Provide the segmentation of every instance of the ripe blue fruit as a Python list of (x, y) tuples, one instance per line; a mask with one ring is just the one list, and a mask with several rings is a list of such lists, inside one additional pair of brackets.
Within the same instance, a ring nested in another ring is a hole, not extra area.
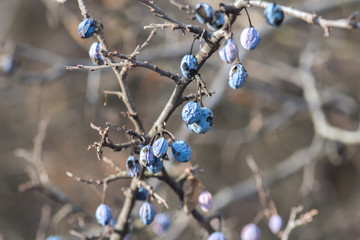
[(238, 48), (236, 42), (232, 39), (231, 38), (227, 40), (225, 44), (219, 51), (220, 58), (225, 62), (227, 63), (231, 63), (237, 58), (238, 54)]
[(186, 142), (181, 140), (177, 140), (179, 141), (174, 142), (172, 146), (172, 151), (174, 158), (178, 161), (183, 162), (187, 162), (190, 160), (191, 156), (191, 149), (190, 145)]
[(148, 225), (152, 223), (154, 219), (156, 213), (155, 210), (154, 206), (150, 203), (146, 202), (145, 203), (144, 202), (140, 208), (139, 213), (140, 218), (145, 225)]
[(212, 7), (209, 4), (205, 3), (200, 3), (195, 6), (195, 15), (197, 19), (201, 24), (208, 23), (212, 21), (214, 15), (214, 11)]
[(271, 4), (268, 4), (264, 11), (264, 14), (266, 18), (268, 23), (273, 26), (278, 27), (281, 25), (284, 19), (284, 14), (282, 10), (278, 5), (274, 3), (269, 3)]
[(191, 78), (194, 76), (198, 68), (198, 62), (195, 56), (191, 54), (192, 55), (185, 55), (182, 59), (180, 67), (182, 72), (183, 76), (190, 79)]
[(46, 240), (62, 240), (64, 239), (60, 236), (56, 235), (51, 235), (47, 237)]
[(154, 163), (156, 158), (154, 155), (152, 147), (153, 146), (147, 145), (140, 150), (140, 161), (142, 165), (146, 167)]
[(225, 23), (225, 18), (223, 13), (219, 10), (217, 10), (216, 12), (215, 10), (214, 16), (211, 22), (208, 22), (207, 25), (212, 31), (215, 31), (221, 28)]
[(146, 167), (149, 172), (152, 173), (157, 173), (162, 170), (163, 166), (163, 161), (160, 160), (160, 158), (155, 158), (155, 159), (154, 163), (153, 163)]
[(79, 24), (78, 28), (78, 32), (80, 36), (82, 39), (89, 38), (95, 33), (96, 27), (96, 23), (93, 19), (87, 18), (86, 18)]
[(160, 235), (165, 232), (167, 231), (171, 224), (171, 219), (169, 215), (165, 213), (159, 213), (161, 214), (157, 214), (154, 220), (153, 226), (153, 230), (155, 234)]
[(126, 163), (126, 168), (129, 175), (130, 176), (134, 178), (136, 178), (140, 175), (141, 167), (138, 160), (135, 156), (131, 155), (130, 155), (127, 160)]
[(269, 219), (268, 225), (271, 231), (275, 234), (279, 233), (281, 230), (283, 225), (283, 221), (281, 217), (279, 215), (275, 214), (273, 215), (271, 215), (271, 217)]
[(89, 55), (91, 60), (93, 64), (98, 65), (102, 65), (104, 64), (104, 60), (102, 55), (101, 52), (102, 47), (100, 43), (101, 42), (93, 42), (89, 50)]
[(2, 72), (10, 74), (14, 72), (16, 67), (16, 63), (15, 58), (13, 54), (4, 54), (1, 59), (1, 64), (0, 62)]
[(253, 27), (246, 27), (242, 32), (240, 38), (241, 45), (247, 50), (252, 50), (256, 48), (260, 42), (260, 36), (257, 30)]
[(226, 240), (225, 235), (221, 232), (215, 232), (213, 233), (209, 236), (207, 240)]
[(145, 187), (141, 186), (138, 190), (137, 196), (136, 199), (141, 201), (145, 201), (147, 197), (148, 193), (148, 191)]
[(230, 69), (229, 74), (229, 86), (234, 89), (237, 89), (242, 87), (245, 83), (246, 78), (248, 75), (246, 70), (243, 66), (241, 63), (235, 65)]
[(106, 204), (101, 204), (97, 207), (95, 215), (98, 222), (100, 224), (103, 226), (108, 225), (110, 221), (112, 218), (112, 213), (110, 207)]
[(199, 203), (201, 208), (204, 212), (208, 212), (212, 208), (213, 202), (212, 194), (211, 193), (207, 191), (204, 191), (199, 195), (198, 200)]
[(255, 224), (251, 223), (244, 226), (241, 232), (241, 240), (260, 240), (261, 234), (260, 230)]
[(167, 151), (169, 145), (167, 140), (165, 138), (161, 137), (154, 142), (152, 146), (155, 157), (160, 158), (164, 156)]
[(198, 102), (192, 101), (191, 101), (184, 105), (184, 106), (182, 110), (182, 118), (185, 122), (187, 124), (191, 124), (198, 121), (200, 119), (201, 115), (201, 106)]
[(211, 129), (212, 126), (214, 121), (214, 117), (212, 112), (209, 108), (203, 107), (202, 109), (201, 118), (196, 122), (192, 124), (188, 124), (187, 127), (194, 132), (199, 134), (203, 134)]

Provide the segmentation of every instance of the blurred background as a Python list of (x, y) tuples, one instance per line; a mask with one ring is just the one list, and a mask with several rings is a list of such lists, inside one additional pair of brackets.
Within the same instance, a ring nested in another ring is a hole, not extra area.
[[(302, 204), (305, 210), (318, 209), (319, 213), (313, 222), (292, 232), (290, 239), (360, 239), (360, 176), (359, 145), (326, 140), (315, 136), (314, 127), (303, 93), (299, 71), (299, 60), (309, 43), (316, 45), (312, 69), (328, 122), (335, 127), (347, 130), (355, 130), (359, 127), (360, 59), (359, 30), (331, 29), (331, 38), (324, 38), (321, 28), (287, 16), (280, 29), (269, 26), (263, 16), (263, 8), (249, 8), (252, 24), (260, 31), (261, 43), (254, 51), (248, 52), (240, 47), (239, 37), (243, 28), (249, 26), (246, 15), (239, 16), (232, 29), (240, 50), (240, 58), (249, 75), (246, 85), (240, 90), (232, 90), (226, 81), (231, 64), (223, 64), (216, 52), (206, 63), (200, 72), (210, 91), (216, 91), (211, 99), (204, 99), (204, 104), (214, 112), (215, 120), (212, 130), (204, 135), (197, 135), (187, 130), (181, 119), (181, 106), (170, 118), (167, 127), (176, 137), (189, 142), (193, 152), (191, 162), (179, 165), (172, 160), (165, 163), (171, 176), (177, 177), (189, 165), (199, 165), (205, 172), (198, 176), (214, 197), (214, 210), (206, 215), (220, 213), (223, 218), (222, 230), (228, 239), (239, 239), (242, 227), (253, 220), (262, 209), (250, 170), (246, 163), (246, 156), (251, 154), (265, 174), (264, 184), (268, 186), (279, 213), (287, 221), (292, 207)], [(3, 239), (35, 239), (40, 225), (41, 213), (50, 208), (50, 225), (44, 230), (46, 235), (57, 234), (67, 239), (79, 239), (69, 234), (70, 229), (96, 234), (101, 231), (94, 217), (95, 209), (101, 201), (102, 188), (77, 182), (66, 175), (66, 170), (86, 179), (101, 179), (116, 171), (108, 165), (98, 161), (95, 150), (87, 150), (88, 146), (99, 139), (98, 133), (90, 128), (90, 123), (104, 127), (106, 122), (132, 127), (130, 122), (120, 114), (126, 108), (116, 96), (104, 97), (104, 90), (118, 91), (118, 82), (111, 70), (91, 72), (83, 71), (66, 71), (65, 65), (91, 65), (87, 50), (95, 39), (80, 40), (76, 29), (82, 19), (76, 0), (59, 4), (52, 0), (0, 0), (0, 110), (0, 233)], [(86, 5), (91, 14), (103, 23), (105, 36), (111, 49), (128, 55), (147, 38), (151, 30), (144, 30), (144, 26), (165, 21), (152, 15), (147, 7), (131, 0), (88, 0)], [(146, 69), (135, 68), (129, 71), (128, 82), (135, 104), (146, 130), (149, 130), (164, 106), (174, 87), (174, 82)], [(53, 218), (63, 206), (37, 190), (19, 192), (19, 186), (30, 180), (31, 163), (19, 155), (32, 154), (39, 123), (45, 118), (48, 122), (41, 157), (50, 181), (74, 203), (84, 210), (57, 221)], [(131, 239), (201, 239), (207, 236), (190, 217), (184, 217), (177, 198), (167, 186), (156, 180), (150, 180), (160, 195), (169, 200), (170, 211), (155, 203), (157, 212), (168, 212), (172, 217), (173, 224), (168, 233), (158, 236), (137, 222), (138, 203), (133, 212), (134, 232)], [(193, 38), (192, 34), (160, 28), (150, 44), (137, 58), (180, 74), (179, 64), (183, 55), (188, 54)], [(277, 3), (310, 12), (315, 11), (326, 19), (346, 18), (360, 8), (359, 1), (283, 1)], [(119, 213), (124, 199), (122, 188), (128, 186), (130, 180), (121, 180), (110, 184), (107, 193), (107, 202), (115, 214)], [(166, 1), (155, 1), (170, 16), (189, 24), (199, 24), (190, 15)], [(114, 160), (123, 168), (130, 149), (115, 153), (106, 148), (104, 155)], [(262, 232), (262, 239), (277, 239), (267, 227), (267, 222), (264, 218), (258, 224)], [(123, 133), (112, 130), (110, 135), (114, 142), (119, 143), (127, 140)], [(186, 93), (195, 92), (195, 84), (190, 84)], [(203, 42), (196, 41), (194, 47), (195, 54)], [(219, 1), (206, 1), (214, 7), (218, 8)], [(182, 1), (182, 3), (195, 6), (198, 1)], [(233, 1), (223, 1), (227, 5)]]

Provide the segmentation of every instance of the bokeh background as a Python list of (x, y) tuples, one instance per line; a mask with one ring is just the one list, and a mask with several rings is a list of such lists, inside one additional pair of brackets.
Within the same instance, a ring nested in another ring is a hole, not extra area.
[[(320, 212), (313, 222), (294, 231), (289, 239), (360, 239), (360, 208), (359, 146), (320, 139), (321, 144), (312, 161), (306, 164), (311, 155), (308, 151), (314, 139), (314, 129), (301, 86), (298, 72), (299, 58), (308, 44), (314, 42), (318, 47), (312, 68), (319, 90), (324, 91), (324, 110), (330, 124), (346, 130), (356, 130), (359, 125), (360, 61), (359, 30), (332, 29), (330, 38), (324, 38), (321, 28), (287, 16), (282, 28), (268, 26), (263, 16), (263, 9), (249, 8), (252, 24), (260, 31), (261, 43), (255, 51), (247, 52), (240, 47), (240, 57), (249, 74), (246, 85), (241, 90), (232, 90), (226, 82), (231, 65), (223, 64), (216, 52), (202, 68), (201, 74), (209, 89), (216, 94), (210, 99), (204, 99), (205, 106), (209, 106), (214, 112), (215, 122), (212, 130), (204, 135), (197, 135), (188, 131), (181, 120), (179, 108), (169, 120), (167, 127), (179, 139), (187, 140), (193, 148), (192, 161), (187, 164), (178, 164), (170, 161), (165, 164), (174, 178), (191, 164), (200, 166), (205, 172), (198, 176), (214, 197), (215, 210), (207, 214), (220, 213), (223, 218), (222, 228), (228, 239), (239, 239), (242, 227), (253, 220), (262, 209), (253, 181), (247, 180), (253, 176), (246, 162), (246, 155), (252, 155), (259, 166), (270, 177), (265, 179), (280, 215), (287, 221), (292, 207), (302, 204), (306, 211), (315, 208)], [(94, 150), (87, 151), (88, 145), (99, 139), (98, 133), (90, 128), (90, 122), (102, 126), (109, 122), (132, 127), (130, 122), (120, 114), (127, 109), (117, 97), (110, 96), (105, 100), (103, 90), (118, 90), (117, 80), (111, 70), (93, 72), (65, 70), (65, 65), (90, 64), (88, 49), (94, 39), (80, 40), (77, 30), (81, 17), (76, 1), (66, 1), (63, 5), (51, 0), (0, 0), (1, 73), (0, 81), (0, 233), (4, 239), (35, 239), (39, 226), (43, 206), (50, 206), (52, 217), (63, 206), (35, 189), (19, 193), (18, 186), (30, 179), (27, 170), (31, 163), (16, 155), (19, 149), (32, 151), (39, 123), (43, 118), (49, 121), (42, 153), (43, 162), (50, 179), (72, 202), (82, 207), (84, 212), (70, 215), (56, 224), (51, 220), (45, 234), (60, 234), (66, 239), (79, 239), (69, 234), (69, 229), (86, 230), (90, 233), (100, 233), (93, 214), (101, 199), (102, 188), (77, 182), (65, 175), (66, 170), (84, 178), (100, 179), (116, 171), (104, 163), (98, 161)], [(111, 49), (127, 54), (146, 39), (150, 31), (142, 28), (151, 23), (162, 23), (163, 20), (152, 15), (148, 8), (133, 0), (87, 0), (88, 9), (96, 19), (100, 19), (104, 26), (105, 36)], [(129, 72), (128, 83), (139, 114), (147, 131), (151, 127), (170, 95), (174, 86), (172, 81), (148, 70), (136, 68)], [(174, 223), (168, 234), (158, 237), (151, 230), (138, 223), (137, 214), (138, 204), (133, 212), (134, 232), (131, 239), (201, 239), (207, 236), (190, 217), (183, 219), (179, 201), (167, 186), (155, 180), (150, 180), (160, 194), (168, 199), (171, 210), (156, 204), (157, 211), (170, 213)], [(192, 40), (192, 35), (160, 28), (148, 47), (142, 51), (138, 58), (180, 74), (179, 64), (183, 54), (188, 54)], [(346, 18), (360, 8), (359, 1), (283, 1), (276, 2), (309, 12), (314, 11), (328, 19)], [(121, 180), (110, 184), (107, 194), (107, 201), (115, 214), (120, 211), (124, 197), (121, 189), (129, 185), (129, 180)], [(171, 16), (189, 24), (199, 24), (187, 13), (179, 10), (167, 1), (155, 2)], [(246, 15), (240, 15), (233, 27), (234, 37), (238, 44), (241, 30), (249, 24)], [(103, 153), (123, 167), (130, 150), (115, 153), (108, 150)], [(258, 224), (262, 231), (263, 239), (278, 239), (268, 230), (266, 220), (261, 220)], [(110, 135), (115, 142), (127, 141), (123, 133), (113, 130)], [(288, 162), (290, 156), (295, 157), (291, 164), (278, 168), (283, 163)], [(195, 53), (203, 43), (196, 40), (194, 47)], [(190, 85), (186, 93), (195, 92), (195, 85)], [(206, 1), (216, 8), (219, 1)], [(199, 1), (181, 1), (194, 6)], [(225, 190), (232, 192), (236, 198), (225, 194)], [(310, 182), (310, 188), (303, 188), (304, 184)], [(301, 151), (304, 155), (295, 155)]]

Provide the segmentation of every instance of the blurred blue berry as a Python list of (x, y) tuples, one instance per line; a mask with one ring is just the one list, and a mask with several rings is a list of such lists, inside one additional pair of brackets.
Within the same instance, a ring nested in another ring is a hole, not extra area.
[(215, 31), (221, 28), (225, 23), (225, 19), (224, 15), (221, 11), (217, 10), (216, 12), (215, 10), (214, 16), (211, 22), (207, 23), (208, 28), (213, 31)]
[(172, 146), (172, 152), (175, 159), (181, 162), (187, 162), (190, 160), (191, 156), (191, 149), (190, 145), (186, 142), (181, 140), (177, 140), (179, 141), (174, 142)]
[(195, 56), (193, 55), (185, 55), (182, 59), (180, 67), (182, 72), (183, 76), (190, 79), (191, 78), (194, 76), (198, 68), (198, 62)]
[(93, 42), (89, 50), (89, 55), (91, 60), (93, 64), (98, 65), (102, 65), (104, 64), (104, 60), (102, 55), (101, 52), (102, 47), (101, 46), (100, 42)]
[(211, 193), (207, 191), (204, 191), (199, 195), (198, 200), (199, 203), (201, 208), (204, 212), (208, 212), (212, 208), (213, 202), (212, 194)]
[(169, 145), (167, 140), (165, 138), (161, 137), (154, 142), (152, 146), (155, 157), (160, 158), (164, 156), (167, 151)]
[(212, 21), (214, 15), (214, 11), (212, 7), (209, 4), (205, 3), (200, 3), (195, 6), (195, 15), (197, 19), (201, 24), (208, 23)]
[(199, 134), (203, 134), (211, 129), (212, 126), (214, 121), (214, 117), (212, 112), (209, 108), (203, 107), (202, 110), (202, 114), (200, 119), (196, 122), (192, 124), (188, 124), (187, 127), (192, 131)]
[(134, 178), (136, 178), (140, 175), (141, 167), (138, 160), (135, 156), (131, 155), (130, 155), (127, 160), (126, 163), (126, 168), (129, 175), (130, 176)]
[(95, 33), (96, 27), (96, 23), (93, 19), (87, 18), (86, 18), (79, 24), (78, 28), (78, 32), (80, 36), (82, 39), (86, 38), (90, 38)]
[(147, 145), (140, 150), (140, 161), (142, 165), (146, 167), (154, 163), (156, 158), (154, 155), (152, 147), (153, 146)]
[(14, 72), (16, 67), (16, 62), (13, 54), (5, 54), (2, 56), (1, 63), (1, 68), (2, 72), (10, 74)]
[(213, 232), (208, 238), (207, 240), (226, 240), (225, 235), (221, 232)]
[(281, 230), (283, 225), (283, 221), (281, 217), (279, 215), (275, 214), (273, 215), (271, 215), (271, 217), (269, 219), (268, 225), (270, 229), (274, 234), (278, 234)]
[(240, 38), (241, 45), (247, 50), (252, 50), (256, 48), (260, 42), (260, 36), (257, 30), (253, 27), (246, 27), (242, 32)]
[(237, 89), (242, 87), (245, 83), (246, 78), (248, 75), (246, 70), (243, 66), (242, 64), (236, 64), (230, 69), (229, 74), (229, 86), (234, 89)]
[(117, 222), (117, 218), (113, 217), (112, 217), (109, 222), (108, 224), (113, 227), (115, 226)]
[(145, 201), (147, 197), (148, 193), (148, 191), (145, 187), (141, 186), (138, 190), (137, 196), (136, 199), (141, 201)]
[(201, 115), (201, 107), (199, 103), (194, 101), (191, 101), (184, 105), (184, 106), (182, 110), (182, 119), (184, 120), (186, 124), (191, 124), (198, 121), (200, 119)]
[(278, 5), (274, 3), (269, 3), (271, 4), (268, 4), (264, 11), (264, 14), (266, 18), (268, 23), (273, 26), (278, 27), (281, 25), (284, 19), (284, 14), (282, 10)]
[(237, 58), (238, 54), (238, 48), (236, 42), (232, 39), (231, 38), (227, 40), (225, 44), (219, 51), (220, 58), (225, 62), (227, 63), (231, 63)]
[(162, 170), (163, 166), (163, 161), (160, 160), (160, 158), (156, 158), (154, 162), (155, 163), (153, 163), (146, 167), (149, 172), (152, 173), (157, 173)]
[(157, 214), (154, 220), (154, 222), (152, 226), (155, 234), (160, 235), (167, 231), (171, 224), (171, 219), (169, 215), (165, 213), (159, 213), (161, 214)]
[(46, 240), (62, 240), (64, 239), (60, 236), (56, 235), (51, 235), (47, 237)]
[(255, 224), (251, 223), (244, 226), (241, 232), (241, 240), (260, 240), (261, 234), (260, 230)]
[(139, 213), (140, 218), (145, 225), (148, 225), (152, 223), (154, 219), (156, 213), (155, 210), (154, 206), (150, 203), (146, 202), (145, 203), (144, 202), (140, 208)]
[(98, 222), (100, 224), (103, 226), (108, 225), (110, 221), (112, 218), (112, 213), (110, 207), (106, 204), (101, 204), (97, 207), (95, 215)]

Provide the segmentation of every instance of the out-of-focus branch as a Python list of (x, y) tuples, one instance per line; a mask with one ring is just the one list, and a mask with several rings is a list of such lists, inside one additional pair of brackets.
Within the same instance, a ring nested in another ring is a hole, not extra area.
[[(332, 27), (336, 28), (353, 29), (360, 29), (360, 23), (356, 21), (357, 13), (356, 11), (347, 18), (343, 19), (331, 20), (325, 19), (315, 13), (310, 13), (295, 9), (296, 8), (279, 5), (285, 14), (287, 14), (299, 19), (301, 19), (309, 24), (317, 25), (323, 28), (325, 37), (329, 37), (329, 29)], [(253, 6), (265, 8), (271, 3), (265, 1), (253, 0), (237, 0), (234, 5), (238, 8), (249, 6)]]
[(301, 215), (297, 220), (296, 217), (302, 210), (303, 212), (303, 206), (299, 206), (295, 208), (292, 208), (289, 220), (288, 219), (288, 223), (285, 229), (281, 238), (281, 240), (288, 240), (290, 232), (296, 228), (306, 224), (310, 222), (312, 222), (313, 218), (318, 214), (318, 211), (315, 209), (313, 209), (306, 213)]
[(315, 83), (316, 81), (314, 75), (312, 74), (311, 67), (313, 61), (314, 55), (315, 46), (310, 44), (303, 52), (300, 58), (300, 68), (302, 69), (301, 80), (303, 86), (304, 92), (304, 96), (309, 106), (310, 111), (315, 130), (319, 135), (327, 139), (342, 142), (348, 144), (360, 144), (360, 123), (358, 130), (354, 131), (349, 131), (337, 128), (330, 125), (326, 119), (324, 112), (321, 106), (321, 100)]

